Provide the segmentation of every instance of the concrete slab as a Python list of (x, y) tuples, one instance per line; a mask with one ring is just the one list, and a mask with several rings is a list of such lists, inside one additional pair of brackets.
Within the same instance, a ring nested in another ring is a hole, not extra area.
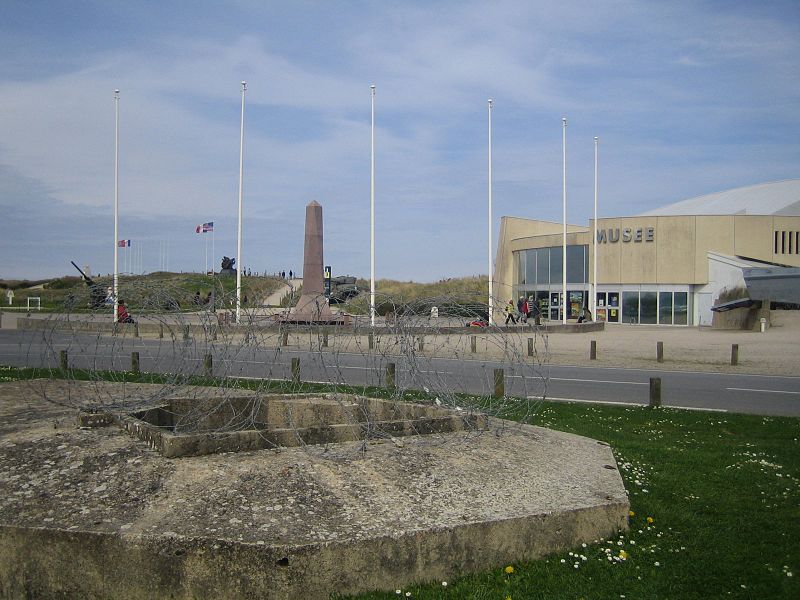
[[(89, 398), (99, 387), (94, 383), (36, 384), (12, 382), (0, 386), (0, 597), (163, 598), (327, 598), (330, 592), (352, 593), (374, 589), (392, 590), (417, 581), (438, 580), (535, 558), (627, 529), (628, 500), (610, 448), (605, 443), (573, 435), (502, 421), (490, 421), (490, 431), (445, 433), (364, 444), (359, 442), (198, 456), (169, 460), (118, 428), (76, 429), (75, 409), (57, 405), (59, 398)], [(126, 394), (154, 395), (146, 386), (127, 386)]]

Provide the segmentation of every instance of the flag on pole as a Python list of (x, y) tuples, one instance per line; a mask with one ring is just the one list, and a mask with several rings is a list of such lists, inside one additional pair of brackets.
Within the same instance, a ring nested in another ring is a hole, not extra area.
[(130, 247), (131, 245), (131, 240), (119, 240), (118, 243), (118, 247)]
[(214, 228), (214, 222), (208, 222), (197, 226), (196, 229), (196, 233), (202, 233), (213, 232)]

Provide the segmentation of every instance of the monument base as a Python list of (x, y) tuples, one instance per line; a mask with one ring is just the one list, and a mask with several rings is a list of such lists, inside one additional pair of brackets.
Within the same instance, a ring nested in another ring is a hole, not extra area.
[(328, 324), (347, 324), (349, 320), (345, 315), (338, 315), (333, 313), (330, 308), (325, 297), (318, 294), (302, 294), (296, 306), (290, 313), (281, 317), (280, 321), (287, 323)]

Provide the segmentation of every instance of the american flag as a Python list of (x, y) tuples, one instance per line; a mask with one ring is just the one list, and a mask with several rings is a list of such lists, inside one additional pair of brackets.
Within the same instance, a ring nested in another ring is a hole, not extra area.
[(118, 243), (118, 247), (130, 247), (131, 245), (131, 240), (119, 240)]
[(214, 223), (213, 221), (211, 222), (204, 223), (202, 224), (197, 226), (196, 229), (196, 233), (200, 233), (213, 232), (214, 228)]

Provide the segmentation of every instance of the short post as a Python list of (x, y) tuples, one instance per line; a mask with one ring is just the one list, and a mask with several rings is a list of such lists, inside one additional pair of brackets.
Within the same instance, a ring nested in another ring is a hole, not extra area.
[(327, 331), (323, 331), (322, 342), (322, 346), (324, 347), (328, 347), (329, 343), (329, 335)]
[(470, 341), (470, 346), (472, 354), (477, 352), (477, 340), (476, 336), (472, 335)]
[(159, 339), (163, 339), (164, 335), (164, 329), (163, 324), (159, 324), (159, 336), (158, 334)]
[(597, 358), (597, 344), (596, 340), (591, 340), (590, 343), (590, 360), (596, 360)]
[(291, 358), (291, 378), (293, 383), (298, 384), (300, 383), (300, 358)]
[(282, 338), (281, 343), (282, 346), (287, 346), (288, 344), (288, 331), (284, 331), (282, 334)]
[(374, 334), (369, 332), (368, 337), (368, 349), (374, 349)]
[(504, 370), (501, 368), (495, 368), (494, 371), (494, 398), (502, 398), (505, 396), (504, 385)]
[(738, 365), (738, 360), (739, 348), (738, 344), (732, 344), (731, 349), (731, 356), (730, 363), (733, 367), (734, 366)]
[(188, 324), (183, 326), (183, 338), (184, 340), (188, 340), (190, 336), (190, 327)]
[(131, 352), (131, 372), (135, 374), (140, 373), (140, 356), (138, 351)]
[(664, 362), (664, 354), (663, 341), (658, 341), (657, 344), (657, 362), (662, 363)]
[(661, 407), (661, 378), (650, 378), (649, 383), (649, 407)]
[(60, 369), (65, 371), (68, 370), (68, 351), (66, 350), (61, 350), (60, 353)]
[(140, 333), (139, 324), (137, 321), (134, 325), (134, 334), (136, 338), (139, 338), (140, 337)]
[(204, 373), (206, 377), (213, 377), (213, 359), (211, 354), (204, 354)]
[(419, 346), (419, 350), (420, 352), (424, 351), (424, 337), (420, 336), (418, 339)]
[(532, 357), (534, 354), (534, 339), (532, 338), (528, 338), (527, 341), (527, 356)]
[(536, 326), (540, 326), (541, 324), (541, 314), (537, 311), (536, 315), (535, 316), (535, 324)]
[(212, 325), (211, 330), (211, 337), (214, 342), (218, 339), (218, 326), (216, 325)]
[(385, 375), (386, 387), (391, 390), (394, 390), (396, 386), (396, 364), (392, 362), (386, 364), (386, 371)]

